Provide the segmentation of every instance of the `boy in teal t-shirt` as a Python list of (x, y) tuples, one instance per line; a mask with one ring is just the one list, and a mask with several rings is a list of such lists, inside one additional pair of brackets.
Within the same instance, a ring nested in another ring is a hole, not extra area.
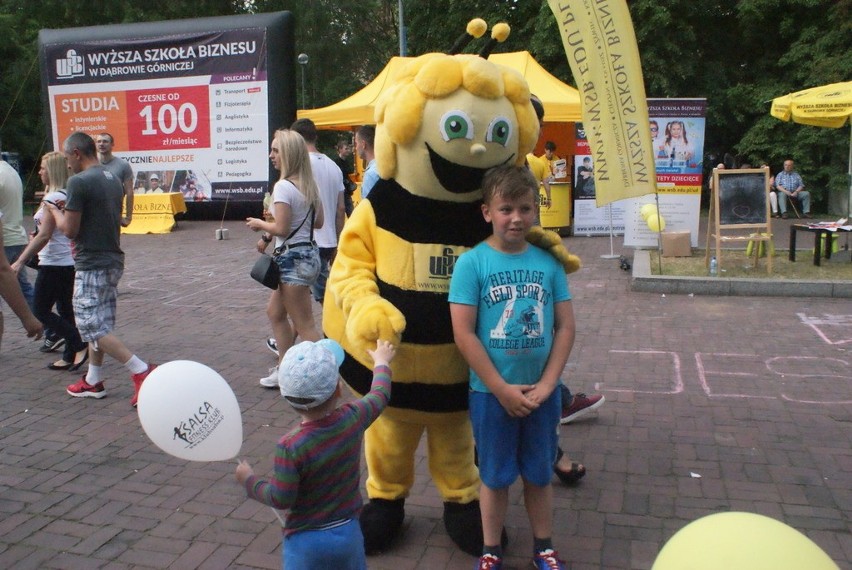
[(453, 271), (449, 298), (455, 341), (470, 367), (470, 414), (479, 457), (484, 548), (477, 568), (502, 568), (501, 534), (508, 506), (508, 488), (520, 474), (524, 483), (524, 497), (534, 537), (534, 563), (537, 568), (565, 568), (552, 544), (552, 492), (550, 481), (557, 448), (557, 431), (561, 409), (559, 379), (574, 343), (575, 323), (565, 273), (560, 263), (546, 251), (527, 244), (526, 236), (533, 224), (537, 211), (538, 184), (526, 167), (502, 166), (489, 170), (483, 180), (484, 201), (482, 209), (485, 220), (492, 224), (492, 236), (459, 257)]

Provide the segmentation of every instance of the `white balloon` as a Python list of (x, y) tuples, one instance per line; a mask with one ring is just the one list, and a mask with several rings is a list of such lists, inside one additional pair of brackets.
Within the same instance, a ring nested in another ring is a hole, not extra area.
[(209, 461), (228, 460), (237, 456), (242, 444), (242, 425), (240, 409), (236, 397), (228, 384), (217, 372), (203, 364), (191, 361), (179, 360), (160, 365), (150, 373), (140, 388), (137, 409), (140, 421), (145, 432), (154, 444), (167, 453), (180, 458), (195, 461)]

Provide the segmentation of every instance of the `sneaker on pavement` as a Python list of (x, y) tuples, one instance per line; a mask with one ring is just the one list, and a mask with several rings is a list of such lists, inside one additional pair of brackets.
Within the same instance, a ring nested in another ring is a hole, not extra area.
[(502, 560), (500, 557), (490, 554), (485, 554), (480, 557), (474, 569), (475, 570), (502, 570)]
[(276, 366), (269, 369), (269, 375), (265, 377), (261, 378), (259, 382), (261, 386), (268, 388), (279, 388), (278, 377), (278, 367)]
[(533, 560), (534, 567), (538, 570), (565, 570), (564, 561), (558, 558), (558, 552), (552, 549), (547, 549), (536, 554)]
[(269, 337), (266, 342), (266, 347), (278, 357), (279, 353), (276, 340), (272, 337)]
[(39, 349), (40, 352), (47, 353), (55, 352), (63, 346), (64, 346), (66, 341), (63, 337), (55, 337), (51, 338), (45, 337), (44, 341), (42, 345)]
[(594, 411), (602, 405), (605, 401), (605, 397), (600, 394), (589, 396), (583, 393), (573, 394), (572, 400), (567, 405), (563, 404), (560, 423), (567, 424), (580, 418)]
[(75, 383), (68, 386), (67, 385), (66, 392), (73, 397), (82, 398), (94, 398), (99, 399), (103, 398), (107, 395), (102, 381), (93, 386), (88, 384), (86, 381), (86, 376), (85, 374)]
[(143, 382), (147, 377), (157, 366), (156, 364), (149, 364), (147, 369), (143, 372), (135, 374), (131, 376), (134, 386), (134, 394), (131, 400), (131, 406), (135, 408), (137, 405), (139, 391)]

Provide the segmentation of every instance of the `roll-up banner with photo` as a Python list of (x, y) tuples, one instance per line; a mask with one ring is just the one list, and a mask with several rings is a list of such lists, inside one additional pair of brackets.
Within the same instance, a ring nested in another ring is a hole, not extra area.
[[(702, 181), (702, 163), (705, 128), (706, 99), (648, 99), (649, 126), (653, 145), (661, 213), (666, 223), (666, 230), (691, 230), (692, 246), (697, 247)], [(581, 236), (609, 235), (610, 220), (608, 207), (595, 207), (594, 158), (591, 154), (583, 125), (576, 122), (576, 142), (574, 162), (574, 235)], [(656, 247), (657, 235), (650, 230), (639, 212), (640, 206), (654, 201), (654, 194), (612, 203), (612, 226), (614, 235), (625, 235), (624, 245), (634, 247)]]
[[(684, 99), (648, 99), (649, 126), (654, 150), (660, 213), (665, 222), (665, 230), (690, 230), (692, 247), (698, 246), (705, 130), (706, 100), (699, 98)], [(654, 194), (623, 201), (625, 214), (624, 219), (624, 245), (630, 247), (658, 247), (658, 234), (650, 230), (638, 210), (645, 204), (654, 202)]]
[(593, 236), (610, 235), (610, 207), (612, 215), (612, 229), (613, 235), (624, 235), (624, 205), (628, 200), (617, 201), (602, 207), (596, 207), (596, 191), (594, 171), (594, 161), (584, 127), (582, 123), (575, 123), (576, 138), (575, 142), (574, 170), (572, 179), (574, 183), (574, 214), (573, 235), (578, 236)]
[(225, 202), (261, 204), (273, 174), (268, 158), (271, 132), (295, 119), (295, 56), (292, 15), (288, 12), (40, 31), (39, 46), (44, 104), (49, 121), (49, 139), (56, 150), (71, 132), (84, 131), (95, 137), (104, 131), (114, 136), (114, 154), (128, 161), (134, 172), (134, 187), (137, 192), (181, 192), (190, 210), (221, 210)]

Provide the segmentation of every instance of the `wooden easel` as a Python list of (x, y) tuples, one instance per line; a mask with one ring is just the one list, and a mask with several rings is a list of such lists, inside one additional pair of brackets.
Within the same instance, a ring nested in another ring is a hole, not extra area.
[[(705, 266), (709, 268), (711, 235), (715, 240), (715, 252), (718, 270), (722, 269), (722, 244), (734, 242), (753, 242), (754, 267), (758, 266), (761, 242), (771, 242), (772, 238), (769, 193), (769, 172), (767, 168), (730, 170), (713, 168), (711, 185), (712, 193), (709, 210), (705, 251)], [(767, 243), (767, 272), (772, 274), (772, 256)]]

